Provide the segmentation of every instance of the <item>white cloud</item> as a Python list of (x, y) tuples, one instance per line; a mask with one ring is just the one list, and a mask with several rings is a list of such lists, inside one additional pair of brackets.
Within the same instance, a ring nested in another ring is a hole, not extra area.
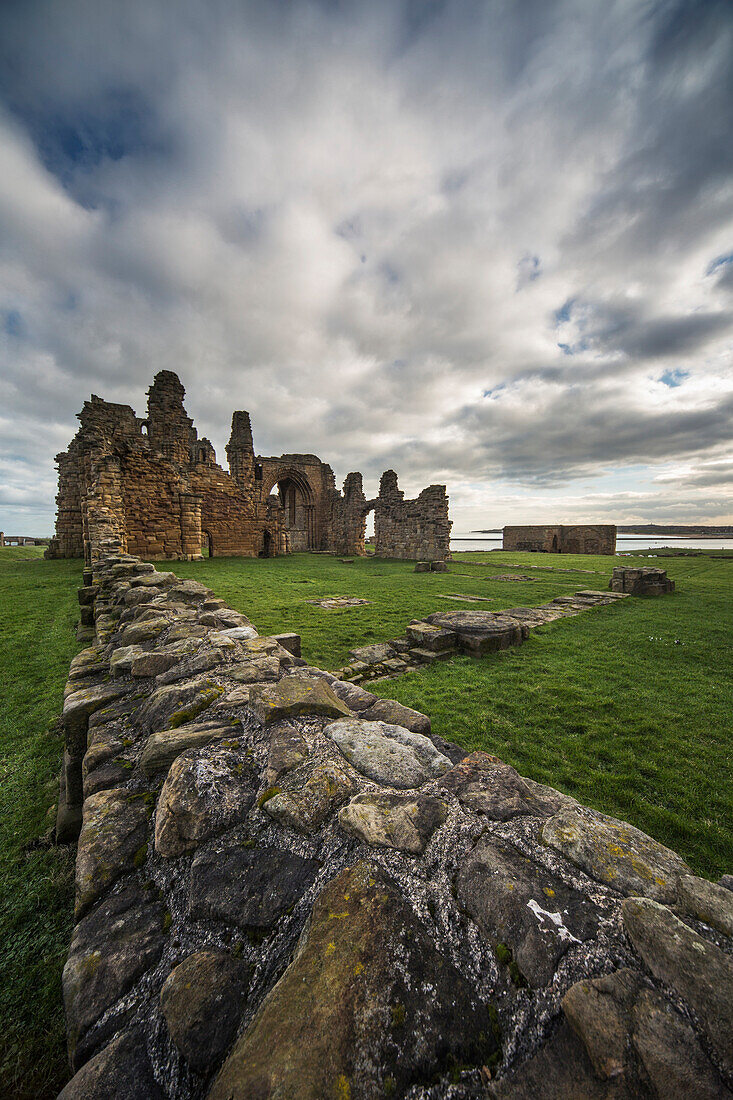
[[(381, 469), (394, 465), (408, 493), (436, 480), (448, 482), (457, 525), (571, 517), (677, 516), (681, 507), (695, 520), (733, 518), (720, 488), (705, 490), (731, 428), (731, 300), (710, 262), (733, 251), (731, 100), (733, 14), (723, 5), (641, 8), (630, 0), (595, 6), (570, 0), (513, 6), (440, 3), (429, 10), (406, 4), (242, 4), (183, 2), (114, 4), (32, 2), (0, 11), (5, 101), (0, 127), (5, 162), (0, 189), (0, 401), (14, 427), (0, 445), (9, 492), (0, 497), (0, 526), (13, 527), (12, 496), (32, 481), (45, 532), (52, 526), (52, 456), (74, 434), (74, 415), (91, 390), (142, 410), (145, 390), (158, 369), (176, 369), (186, 386), (189, 414), (222, 454), (233, 408), (249, 408), (260, 451), (313, 450), (335, 466), (338, 479), (359, 468), (374, 489)], [(638, 469), (648, 492), (631, 503), (619, 489), (626, 469)], [(675, 457), (685, 465), (685, 489), (663, 473)], [(659, 382), (666, 371), (685, 375), (678, 387)]]

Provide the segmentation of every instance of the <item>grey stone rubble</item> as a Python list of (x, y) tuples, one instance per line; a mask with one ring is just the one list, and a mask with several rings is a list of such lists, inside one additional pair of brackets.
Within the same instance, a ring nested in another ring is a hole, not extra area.
[[(305, 664), (293, 636), (259, 637), (247, 619), (199, 589), (123, 554), (98, 561), (79, 596), (95, 622), (95, 642), (72, 661), (63, 715), (67, 741), (57, 825), (59, 840), (79, 835), (75, 928), (63, 979), (72, 1078), (61, 1094), (64, 1099), (220, 1100), (408, 1097), (413, 1100), (729, 1097), (733, 1064), (733, 891), (695, 877), (678, 855), (638, 831), (527, 778), (488, 753), (464, 751), (432, 734), (428, 717)], [(424, 650), (456, 637), (491, 648), (498, 637), (481, 622), (435, 615), (413, 627)], [(156, 627), (129, 644), (131, 627)], [(527, 626), (511, 615), (514, 636)]]
[[(351, 662), (339, 671), (340, 678), (360, 684), (365, 681), (395, 677), (438, 660), (446, 660), (458, 654), (480, 657), (490, 652), (521, 644), (529, 635), (530, 630), (550, 622), (611, 604), (631, 593), (609, 591), (581, 590), (570, 596), (560, 596), (539, 607), (518, 607), (499, 612), (475, 610), (436, 612), (421, 620), (412, 620), (402, 637), (383, 643), (350, 650)], [(480, 597), (454, 597), (479, 603)]]

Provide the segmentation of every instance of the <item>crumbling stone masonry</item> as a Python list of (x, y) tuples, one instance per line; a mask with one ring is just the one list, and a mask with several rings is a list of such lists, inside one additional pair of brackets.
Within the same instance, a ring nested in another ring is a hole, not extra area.
[(57, 456), (59, 483), (56, 532), (46, 557), (84, 557), (87, 563), (110, 552), (132, 553), (154, 559), (199, 559), (204, 547), (213, 556), (269, 556), (296, 551), (320, 550), (349, 555), (363, 555), (366, 517), (375, 510), (376, 552), (379, 557), (448, 559), (450, 526), (445, 486), (430, 486), (415, 501), (404, 501), (393, 470), (384, 474), (378, 498), (366, 500), (360, 473), (349, 473), (342, 492), (337, 491), (332, 468), (312, 454), (288, 454), (277, 457), (255, 456), (249, 414), (235, 411), (227, 451), (229, 473), (219, 466), (210, 440), (199, 437), (183, 405), (184, 388), (173, 371), (159, 372), (149, 390), (147, 419), (138, 418), (131, 407), (109, 403), (93, 394), (79, 415), (81, 427), (67, 450)]
[(506, 526), (503, 530), (503, 550), (518, 551), (535, 551), (553, 553), (593, 554), (611, 555), (615, 554), (616, 544), (616, 527), (612, 525), (551, 525), (549, 526)]
[[(62, 980), (72, 1077), (59, 1100), (329, 1100), (537, 1100), (733, 1100), (733, 891), (693, 875), (680, 856), (636, 829), (532, 780), (487, 753), (465, 751), (431, 733), (430, 718), (306, 664), (292, 653), (295, 639), (266, 637), (198, 583), (119, 553), (95, 560), (79, 596), (94, 622), (93, 644), (72, 660), (63, 713), (67, 747), (58, 835), (77, 818), (75, 927)], [(424, 647), (457, 628), (471, 641), (471, 623), (441, 616), (413, 626)]]
[(612, 592), (636, 595), (661, 595), (673, 592), (675, 588), (675, 583), (667, 577), (666, 571), (659, 568), (651, 567), (634, 568), (630, 567), (615, 567), (608, 587)]

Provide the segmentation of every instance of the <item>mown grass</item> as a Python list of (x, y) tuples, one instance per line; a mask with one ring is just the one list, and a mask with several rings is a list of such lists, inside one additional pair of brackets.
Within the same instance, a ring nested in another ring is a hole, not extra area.
[(39, 1100), (56, 1096), (68, 1076), (60, 979), (71, 929), (73, 849), (36, 846), (52, 822), (46, 815), (56, 796), (62, 741), (59, 732), (49, 732), (49, 725), (60, 712), (69, 662), (78, 648), (74, 632), (78, 616), (76, 588), (81, 582), (81, 562), (43, 562), (41, 548), (21, 547), (0, 549), (0, 667), (2, 671), (2, 693), (0, 701), (0, 999), (0, 1094), (19, 1100)]
[[(473, 662), (462, 658), (374, 686), (374, 690), (431, 714), (434, 731), (465, 746), (495, 753), (527, 775), (571, 793), (585, 803), (630, 821), (682, 853), (697, 872), (715, 878), (733, 867), (733, 795), (730, 766), (730, 716), (732, 712), (731, 607), (733, 563), (705, 557), (665, 559), (664, 566), (677, 583), (675, 596), (631, 600), (539, 628), (522, 647)], [(47, 728), (59, 711), (69, 662), (75, 650), (76, 588), (81, 579), (81, 562), (43, 562), (39, 548), (0, 549), (0, 656), (4, 676), (0, 717), (2, 782), (0, 786), (0, 1067), (1, 1095), (21, 1099), (54, 1097), (67, 1078), (60, 977), (72, 925), (72, 851), (33, 846), (48, 828), (47, 810), (55, 798), (62, 739)], [(197, 563), (159, 563), (184, 577), (195, 577), (250, 616), (261, 633), (299, 632), (305, 657), (324, 668), (338, 668), (346, 662), (350, 648), (400, 635), (409, 621), (439, 609), (528, 607), (581, 588), (605, 588), (613, 564), (655, 564), (649, 560), (476, 552), (456, 556), (449, 574), (414, 574), (412, 563), (359, 559), (347, 565), (323, 554), (264, 560), (212, 559)], [(358, 609), (327, 612), (305, 602), (326, 595), (358, 596), (372, 601)], [(485, 597), (488, 602), (472, 604), (445, 599), (451, 592)], [(508, 582), (488, 579), (507, 572), (530, 574), (532, 581)]]

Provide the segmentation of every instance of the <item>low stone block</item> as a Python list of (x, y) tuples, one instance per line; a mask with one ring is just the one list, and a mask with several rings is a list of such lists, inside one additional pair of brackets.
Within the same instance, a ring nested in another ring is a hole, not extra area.
[(271, 795), (261, 804), (269, 816), (297, 832), (305, 834), (315, 831), (355, 790), (355, 785), (348, 774), (331, 762), (308, 761), (288, 773), (277, 786), (265, 793)]
[(357, 794), (339, 811), (339, 822), (345, 831), (371, 845), (396, 849), (417, 855), (422, 854), (434, 832), (446, 819), (448, 807), (446, 802), (433, 796), (400, 794), (382, 792)]
[(312, 885), (320, 866), (318, 860), (268, 846), (254, 845), (250, 847), (232, 846), (222, 850), (207, 851), (196, 856), (192, 864), (189, 897), (189, 914), (193, 919), (221, 921), (255, 933), (266, 933), (294, 906)]
[(363, 775), (385, 785), (403, 789), (416, 788), (431, 779), (438, 778), (452, 767), (451, 762), (439, 752), (428, 738), (398, 725), (377, 721), (367, 721), (361, 718), (348, 718), (329, 724), (324, 731), (335, 743), (352, 766)]
[(155, 851), (166, 859), (174, 858), (194, 849), (204, 840), (221, 832), (244, 820), (253, 804), (257, 787), (257, 778), (243, 754), (221, 746), (189, 749), (177, 757), (172, 764), (159, 797), (156, 811), (155, 838)]
[(406, 635), (411, 648), (416, 647), (433, 651), (451, 650), (456, 648), (458, 641), (458, 636), (455, 631), (446, 629), (427, 623), (418, 622), (410, 625), (406, 628)]
[(296, 675), (286, 676), (275, 684), (254, 687), (250, 693), (249, 705), (255, 715), (262, 724), (268, 725), (273, 722), (302, 715), (323, 715), (333, 717), (350, 714), (349, 708), (339, 700), (328, 683), (323, 679)]
[(298, 633), (288, 632), (272, 636), (278, 643), (295, 657), (301, 657), (301, 637)]
[(671, 903), (677, 898), (677, 877), (690, 873), (687, 865), (677, 854), (630, 825), (581, 806), (564, 808), (543, 826), (542, 840), (594, 878), (626, 895), (640, 895)]
[(86, 799), (83, 809), (83, 822), (78, 845), (75, 880), (76, 890), (75, 915), (79, 916), (117, 879), (133, 868), (147, 837), (150, 808), (145, 798), (132, 795), (124, 788), (99, 791)]
[(160, 996), (160, 1006), (172, 1040), (181, 1054), (196, 1072), (203, 1073), (217, 1064), (228, 1048), (237, 1031), (240, 1017), (245, 1004), (251, 969), (248, 964), (223, 952), (201, 951), (189, 956), (173, 969), (163, 985)]

